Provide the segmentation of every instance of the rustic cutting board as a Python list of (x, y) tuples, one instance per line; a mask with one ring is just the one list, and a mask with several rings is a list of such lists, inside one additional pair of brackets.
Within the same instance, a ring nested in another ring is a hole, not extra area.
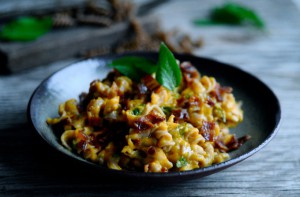
[[(73, 57), (88, 50), (99, 48), (109, 48), (125, 38), (127, 38), (131, 31), (129, 19), (122, 22), (115, 23), (108, 27), (78, 26), (70, 28), (59, 29), (55, 29), (34, 41), (26, 42), (8, 42), (0, 41), (0, 72), (15, 72), (26, 69), (60, 60), (67, 58)], [(68, 8), (84, 6), (83, 5), (86, 1), (82, 0), (70, 1), (63, 0), (59, 1), (39, 1), (29, 0), (20, 2), (15, 0), (5, 0), (0, 8), (0, 21), (7, 21), (9, 17), (13, 18), (13, 17), (31, 14), (46, 13)], [(156, 30), (158, 23), (158, 19), (152, 15), (146, 15), (149, 10), (165, 1), (159, 1), (155, 0), (149, 1), (144, 0), (142, 1), (138, 1), (135, 5), (135, 10), (136, 16), (143, 28), (150, 33)]]

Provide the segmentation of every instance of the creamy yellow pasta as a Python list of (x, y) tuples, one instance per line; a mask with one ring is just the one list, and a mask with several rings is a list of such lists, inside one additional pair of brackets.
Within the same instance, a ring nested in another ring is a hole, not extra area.
[(136, 82), (114, 70), (104, 79), (91, 82), (88, 93), (80, 94), (80, 100), (71, 99), (60, 105), (58, 118), (51, 118), (47, 119), (48, 124), (61, 126), (63, 131), (61, 137), (61, 142), (63, 146), (90, 161), (118, 170), (129, 170), (149, 172), (159, 172), (182, 171), (205, 167), (229, 159), (229, 151), (236, 149), (241, 145), (241, 141), (236, 139), (235, 135), (229, 133), (229, 128), (235, 126), (244, 119), (240, 103), (235, 100), (230, 87), (223, 87), (213, 77), (201, 76), (195, 68), (188, 62), (182, 62), (180, 67), (183, 78), (181, 84), (175, 91), (171, 91), (162, 86), (150, 75), (143, 77), (140, 82)]

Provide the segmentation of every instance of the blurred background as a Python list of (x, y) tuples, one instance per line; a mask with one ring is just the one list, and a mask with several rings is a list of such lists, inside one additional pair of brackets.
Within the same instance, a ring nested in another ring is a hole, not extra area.
[(264, 2), (248, 2), (217, 0), (212, 2), (200, 0), (189, 0), (185, 2), (173, 0), (74, 0), (45, 0), (41, 1), (27, 0), (2, 0), (0, 8), (0, 69), (1, 73), (17, 72), (22, 70), (73, 57), (86, 58), (111, 53), (119, 53), (127, 51), (144, 50), (153, 51), (157, 50), (160, 42), (165, 42), (173, 52), (186, 53), (191, 53), (208, 56), (216, 56), (220, 55), (219, 51), (225, 52), (229, 47), (232, 53), (235, 46), (242, 42), (247, 42), (247, 46), (255, 46), (255, 48), (271, 36), (273, 27), (280, 23), (285, 26), (293, 13), (285, 14), (284, 8), (280, 13), (279, 8), (291, 6), (300, 6), (300, 0), (291, 0), (294, 4), (286, 4), (279, 0), (273, 2), (277, 6), (269, 7), (270, 1)]

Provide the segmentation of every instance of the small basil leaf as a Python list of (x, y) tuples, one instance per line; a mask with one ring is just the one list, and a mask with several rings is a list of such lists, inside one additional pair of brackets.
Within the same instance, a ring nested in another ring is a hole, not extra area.
[(157, 68), (156, 64), (155, 64), (151, 61), (147, 59), (142, 57), (130, 56), (126, 56), (115, 60), (111, 63), (111, 66), (115, 67), (116, 65), (131, 66), (132, 66), (146, 74), (151, 74), (155, 72)]
[(138, 57), (134, 57), (135, 61), (134, 66), (139, 69), (148, 74), (153, 74), (157, 69), (157, 65), (155, 64), (151, 61), (145, 58)]
[(178, 168), (179, 168), (183, 167), (187, 165), (187, 160), (183, 157), (181, 157), (178, 161), (177, 159), (176, 166)]
[(15, 41), (29, 41), (34, 40), (51, 30), (53, 23), (52, 18), (50, 17), (37, 18), (35, 17), (21, 17), (17, 19), (5, 24), (2, 29), (0, 33), (0, 38), (4, 40)]
[(140, 80), (142, 76), (140, 72), (132, 66), (122, 65), (114, 65), (116, 66), (112, 66), (116, 69), (121, 73), (126, 76), (133, 80), (138, 81)]
[(194, 24), (197, 25), (213, 25), (224, 24), (239, 25), (250, 24), (255, 26), (261, 29), (264, 28), (264, 23), (262, 19), (255, 13), (255, 11), (248, 8), (235, 3), (227, 3), (222, 6), (212, 9), (209, 19), (198, 19), (194, 20)]
[(223, 6), (218, 8), (214, 9), (211, 14), (211, 19), (216, 22), (231, 24), (242, 24), (249, 23), (257, 27), (261, 28), (265, 25), (264, 24), (260, 18), (256, 15), (254, 11), (250, 9), (240, 5), (233, 3), (228, 3)]
[(173, 54), (172, 53), (164, 43), (161, 43), (159, 52), (158, 67), (156, 73), (156, 79), (159, 83), (165, 87), (170, 90), (173, 90), (180, 85), (182, 76), (181, 77), (181, 72), (179, 67)]

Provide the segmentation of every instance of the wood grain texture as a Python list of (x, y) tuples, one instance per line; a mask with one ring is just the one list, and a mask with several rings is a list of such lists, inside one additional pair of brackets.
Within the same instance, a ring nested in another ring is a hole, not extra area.
[(148, 183), (139, 183), (128, 181), (116, 180), (93, 173), (84, 171), (78, 165), (72, 164), (46, 144), (27, 123), (26, 116), (26, 108), (30, 96), (39, 83), (50, 74), (76, 60), (70, 59), (8, 76), (0, 76), (0, 196), (142, 196), (261, 196), (300, 196), (300, 142), (300, 120), (300, 27), (299, 20), (300, 14), (295, 5), (290, 1), (285, 0), (265, 1), (254, 0), (243, 3), (252, 7), (266, 20), (267, 29), (264, 33), (252, 29), (236, 27), (195, 27), (189, 22), (194, 18), (205, 14), (209, 8), (223, 1), (202, 1), (190, 0), (188, 1), (171, 1), (154, 12), (162, 18), (162, 23), (165, 28), (178, 27), (189, 33), (194, 37), (201, 36), (206, 44), (194, 54), (212, 58), (233, 64), (257, 76), (263, 81), (270, 86), (280, 99), (283, 113), (283, 120), (277, 136), (263, 149), (250, 158), (239, 164), (221, 172), (204, 178), (190, 181), (164, 184)]

